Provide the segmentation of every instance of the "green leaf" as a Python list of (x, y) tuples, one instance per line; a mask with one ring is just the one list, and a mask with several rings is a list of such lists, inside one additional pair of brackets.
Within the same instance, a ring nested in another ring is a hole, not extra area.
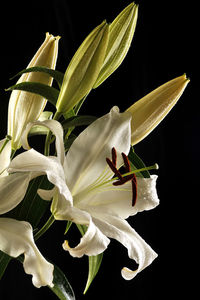
[(91, 284), (98, 272), (103, 258), (103, 253), (100, 254), (96, 256), (89, 256), (89, 263), (88, 278), (84, 292), (84, 294), (86, 293)]
[(71, 134), (69, 139), (68, 137), (68, 139), (64, 141), (65, 151), (68, 151), (74, 141), (75, 141), (76, 137), (76, 136), (72, 134), (72, 136)]
[(34, 72), (42, 72), (47, 74), (51, 77), (55, 79), (58, 84), (59, 87), (61, 87), (64, 76), (64, 73), (61, 72), (56, 70), (41, 66), (36, 66), (38, 67), (33, 67), (25, 69), (24, 69), (11, 78), (12, 79), (25, 73)]
[[(101, 264), (102, 262), (103, 257), (103, 253), (98, 254), (100, 255), (94, 256), (90, 256), (88, 257), (89, 261), (88, 277), (86, 285), (84, 292), (84, 294), (86, 293), (91, 284), (98, 272)], [(76, 224), (82, 236), (86, 233), (87, 229), (87, 227), (83, 225)]]
[(11, 257), (4, 253), (5, 252), (0, 251), (0, 279), (1, 279), (7, 267), (7, 266), (11, 259)]
[(42, 200), (37, 193), (38, 188), (44, 189), (48, 189), (52, 188), (52, 186), (49, 182), (46, 176), (41, 176), (32, 180), (29, 185), (27, 192), (22, 202), (14, 209), (6, 214), (4, 215), (7, 217), (16, 218), (16, 219), (30, 222), (34, 229), (35, 228), (36, 228), (42, 217), (48, 208), (49, 206), (49, 202), (47, 201)]
[(93, 116), (86, 115), (84, 116), (77, 116), (71, 117), (66, 120), (63, 122), (62, 123), (63, 128), (66, 129), (73, 127), (79, 126), (88, 125), (95, 121), (97, 118)]
[(57, 296), (60, 300), (75, 300), (75, 296), (72, 288), (69, 282), (63, 272), (55, 265), (54, 266), (54, 271), (53, 276), (54, 274), (53, 284), (54, 282), (54, 286), (53, 288), (49, 287)]
[[(133, 170), (135, 169), (139, 169), (147, 167), (146, 166), (140, 157), (134, 152), (133, 147), (131, 147), (128, 157), (130, 162), (131, 162), (131, 166)], [(144, 170), (146, 171), (143, 171), (139, 173), (137, 173), (137, 177), (138, 175), (141, 176), (139, 177), (150, 178), (150, 172), (149, 174), (148, 170)]]
[(18, 90), (34, 93), (39, 95), (45, 98), (52, 104), (55, 106), (58, 98), (59, 92), (60, 91), (56, 89), (47, 85), (37, 82), (23, 82), (12, 86), (5, 90), (7, 91)]

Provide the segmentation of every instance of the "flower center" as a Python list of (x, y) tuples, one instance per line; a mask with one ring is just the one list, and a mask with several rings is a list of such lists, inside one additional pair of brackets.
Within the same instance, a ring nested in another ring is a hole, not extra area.
[[(129, 181), (131, 181), (132, 185), (132, 205), (133, 207), (136, 203), (137, 197), (137, 182), (136, 175), (133, 173), (128, 175), (122, 176), (121, 172), (117, 168), (117, 153), (115, 148), (113, 147), (111, 152), (112, 154), (112, 160), (111, 160), (108, 158), (106, 158), (106, 161), (108, 165), (118, 179), (118, 180), (113, 182), (113, 185), (116, 186), (122, 185)], [(121, 153), (124, 163), (125, 173), (127, 173), (131, 172), (130, 164), (127, 156), (125, 153)]]

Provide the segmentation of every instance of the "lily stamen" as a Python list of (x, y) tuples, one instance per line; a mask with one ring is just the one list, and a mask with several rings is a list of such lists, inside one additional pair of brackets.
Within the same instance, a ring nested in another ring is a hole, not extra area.
[[(137, 196), (137, 182), (136, 175), (133, 173), (123, 176), (117, 168), (116, 166), (117, 158), (117, 153), (115, 148), (113, 146), (112, 151), (112, 161), (108, 158), (106, 158), (106, 161), (109, 166), (118, 179), (117, 181), (113, 182), (113, 185), (116, 186), (122, 185), (129, 181), (131, 181), (132, 185), (132, 206), (134, 206), (136, 202)], [(131, 170), (130, 165), (128, 158), (125, 153), (123, 153), (121, 154), (124, 162), (124, 166), (126, 171), (126, 173), (130, 173)]]

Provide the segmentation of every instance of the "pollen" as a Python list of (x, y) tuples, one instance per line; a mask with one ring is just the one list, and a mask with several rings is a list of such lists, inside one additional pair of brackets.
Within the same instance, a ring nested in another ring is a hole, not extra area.
[[(113, 185), (116, 186), (122, 185), (129, 181), (131, 181), (132, 185), (132, 205), (133, 207), (136, 203), (137, 197), (137, 179), (135, 174), (131, 174), (123, 176), (117, 168), (117, 153), (115, 148), (113, 147), (111, 152), (112, 156), (112, 160), (111, 160), (108, 158), (106, 158), (106, 161), (108, 165), (114, 174), (118, 179), (117, 181), (113, 182)], [(121, 153), (123, 159), (125, 171), (125, 173), (127, 173), (131, 172), (131, 170), (129, 160), (126, 154), (125, 153)]]

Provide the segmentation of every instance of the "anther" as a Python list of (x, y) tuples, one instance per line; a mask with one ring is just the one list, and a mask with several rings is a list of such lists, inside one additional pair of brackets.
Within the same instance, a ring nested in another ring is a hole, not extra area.
[(125, 153), (121, 153), (121, 155), (122, 155), (125, 167), (127, 173), (131, 171), (130, 165), (127, 155)]
[[(132, 206), (134, 206), (136, 202), (137, 198), (137, 181), (136, 176), (134, 173), (124, 176), (122, 176), (120, 172), (117, 168), (116, 163), (117, 165), (117, 153), (115, 148), (113, 146), (112, 151), (112, 161), (108, 158), (106, 158), (106, 161), (110, 168), (119, 180), (113, 182), (113, 185), (116, 186), (122, 185), (129, 181), (131, 181), (132, 185)], [(127, 156), (125, 153), (121, 153), (124, 162), (124, 166), (127, 174), (128, 173), (132, 170), (131, 169), (130, 164)]]
[(116, 149), (113, 147), (112, 150), (112, 161), (114, 166), (116, 167), (117, 155)]

